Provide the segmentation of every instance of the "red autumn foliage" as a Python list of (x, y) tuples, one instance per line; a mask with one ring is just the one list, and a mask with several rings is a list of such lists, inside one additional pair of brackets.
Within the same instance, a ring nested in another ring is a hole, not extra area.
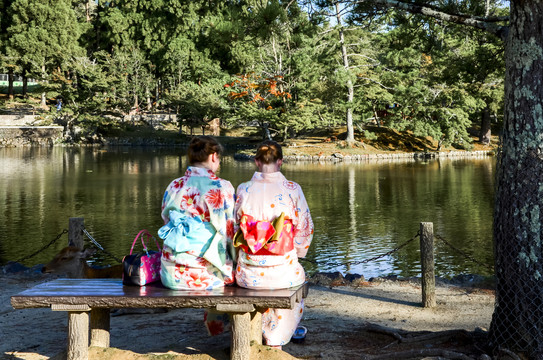
[(279, 91), (282, 76), (276, 76), (268, 78), (263, 78), (253, 73), (249, 73), (247, 74), (238, 74), (236, 79), (229, 83), (224, 85), (225, 88), (232, 88), (232, 91), (227, 95), (231, 100), (244, 101), (251, 104), (255, 103), (268, 110), (273, 110), (272, 101), (277, 100), (284, 101), (292, 98), (291, 94), (285, 91)]

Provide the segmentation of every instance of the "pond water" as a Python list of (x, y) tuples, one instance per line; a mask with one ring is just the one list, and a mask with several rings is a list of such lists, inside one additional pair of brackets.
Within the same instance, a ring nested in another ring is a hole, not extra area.
[[(420, 273), (419, 239), (415, 239), (397, 251), (393, 251), (416, 235), (421, 222), (433, 222), (436, 236), (435, 245), (436, 274), (445, 277), (470, 273), (489, 275), (493, 264), (492, 228), (495, 158), (417, 161), (405, 160), (350, 163), (286, 163), (283, 167), (284, 176), (301, 184), (307, 199), (315, 225), (314, 240), (304, 265), (309, 275), (319, 270), (363, 274), (366, 278), (385, 275), (416, 276)], [(155, 233), (161, 225), (160, 204), (165, 188), (171, 180), (182, 175), (187, 165), (184, 150), (173, 148), (154, 148), (120, 147), (103, 149), (54, 147), (50, 148), (4, 148), (0, 149), (0, 252), (0, 265), (26, 257), (51, 242), (66, 228), (70, 217), (84, 217), (86, 230), (109, 252), (120, 258), (128, 253), (134, 237), (140, 229), (146, 228)], [(231, 181), (234, 187), (250, 178), (255, 169), (252, 162), (238, 161), (229, 156), (224, 156), (219, 176)], [(68, 243), (66, 234), (49, 247), (23, 262), (27, 266), (44, 263)], [(115, 262), (100, 250), (91, 261), (100, 265)]]

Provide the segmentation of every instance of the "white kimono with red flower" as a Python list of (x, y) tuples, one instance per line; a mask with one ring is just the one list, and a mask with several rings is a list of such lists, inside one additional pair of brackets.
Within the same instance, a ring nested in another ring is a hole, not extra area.
[[(281, 172), (267, 173), (256, 172), (250, 181), (238, 186), (235, 210), (236, 221), (240, 223), (240, 229), (248, 246), (239, 246), (239, 252), (235, 275), (236, 283), (242, 287), (258, 289), (272, 289), (287, 288), (302, 284), (305, 280), (305, 271), (297, 259), (306, 255), (313, 237), (313, 224), (308, 205), (301, 188), (297, 183), (287, 180)], [(263, 315), (263, 337), (268, 345), (283, 345), (289, 342), (303, 314), (303, 301), (292, 310), (282, 309), (269, 309)], [(282, 234), (277, 234), (278, 240), (267, 241), (271, 233), (269, 224), (273, 223), (283, 213)], [(292, 242), (286, 244), (280, 241)]]
[(211, 289), (233, 283), (233, 263), (234, 253), (232, 241), (234, 229), (234, 189), (230, 182), (219, 178), (210, 170), (203, 168), (189, 166), (184, 176), (171, 182), (165, 192), (162, 204), (162, 217), (166, 225), (159, 230), (159, 236), (164, 239), (163, 255), (161, 261), (161, 281), (167, 288), (188, 290), (197, 289)]

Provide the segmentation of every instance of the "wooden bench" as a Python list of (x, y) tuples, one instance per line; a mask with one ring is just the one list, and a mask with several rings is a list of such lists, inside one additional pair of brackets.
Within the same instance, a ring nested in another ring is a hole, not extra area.
[(68, 311), (68, 331), (67, 360), (88, 359), (89, 334), (90, 326), (90, 346), (109, 347), (110, 339), (110, 309), (115, 308), (211, 308), (230, 314), (232, 322), (231, 339), (231, 359), (250, 359), (250, 340), (262, 343), (261, 309), (280, 308), (290, 309), (306, 295), (308, 290), (307, 283), (293, 288), (276, 290), (254, 290), (231, 286), (213, 290), (185, 291), (173, 290), (163, 287), (160, 282), (141, 287), (123, 285), (120, 279), (60, 279), (41, 284), (11, 297), (11, 305), (16, 309), (49, 307), (54, 311)]

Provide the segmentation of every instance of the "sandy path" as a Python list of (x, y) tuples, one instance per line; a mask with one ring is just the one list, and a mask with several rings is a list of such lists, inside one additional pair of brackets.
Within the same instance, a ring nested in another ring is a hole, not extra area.
[[(458, 329), (472, 331), (478, 327), (487, 329), (490, 323), (494, 304), (493, 292), (452, 286), (438, 286), (436, 294), (438, 305), (434, 310), (421, 308), (421, 289), (416, 283), (392, 281), (366, 283), (363, 287), (327, 287), (312, 285), (306, 303), (306, 309), (302, 323), (310, 330), (303, 344), (291, 343), (284, 347), (284, 352), (299, 358), (310, 359), (348, 359), (363, 351), (370, 351), (372, 339), (362, 333), (362, 329), (369, 323), (410, 331), (436, 331)], [(134, 314), (111, 317), (111, 346), (119, 349), (132, 351), (138, 354), (174, 352), (183, 354), (224, 353), (229, 341), (229, 334), (209, 339), (202, 324), (202, 311), (194, 309), (181, 309), (157, 314)], [(3, 287), (0, 297), (0, 359), (49, 359), (63, 351), (66, 345), (67, 315), (63, 312), (54, 312), (47, 309), (35, 309), (15, 310), (10, 306), (10, 296), (41, 282), (51, 280), (50, 275), (26, 274), (0, 275)]]

